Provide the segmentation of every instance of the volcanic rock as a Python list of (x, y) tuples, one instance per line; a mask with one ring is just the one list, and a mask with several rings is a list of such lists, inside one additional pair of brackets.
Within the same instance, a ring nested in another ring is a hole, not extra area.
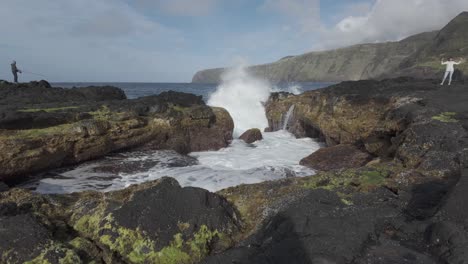
[(328, 171), (329, 170), (342, 169), (357, 168), (365, 165), (372, 159), (371, 155), (365, 152), (361, 151), (357, 148), (355, 146), (343, 144), (344, 145), (339, 145), (320, 149), (309, 156), (301, 160), (300, 163), (301, 165), (309, 167), (316, 170)]
[(248, 144), (250, 144), (263, 139), (263, 138), (262, 134), (260, 130), (256, 128), (252, 129), (250, 129), (243, 133), (239, 138)]
[(44, 263), (79, 263), (93, 261), (97, 263), (191, 263), (198, 262), (208, 255), (232, 246), (234, 234), (239, 231), (240, 225), (239, 217), (236, 211), (225, 199), (220, 196), (198, 188), (181, 188), (175, 179), (164, 178), (156, 181), (130, 187), (125, 190), (107, 193), (87, 192), (68, 195), (58, 195), (45, 197), (22, 190), (14, 189), (0, 194), (0, 257), (1, 263), (21, 263), (29, 261)]
[(0, 130), (0, 148), (4, 150), (0, 154), (0, 180), (19, 181), (26, 175), (49, 169), (70, 165), (101, 157), (112, 152), (132, 148), (143, 148), (154, 150), (166, 149), (178, 151), (183, 154), (195, 151), (217, 150), (226, 147), (231, 142), (234, 124), (228, 112), (221, 108), (212, 108), (205, 105), (201, 96), (174, 92), (165, 92), (160, 95), (127, 100), (122, 90), (114, 87), (88, 87), (68, 89), (52, 88), (44, 82), (33, 82), (14, 85), (4, 81), (0, 86), (0, 111)]

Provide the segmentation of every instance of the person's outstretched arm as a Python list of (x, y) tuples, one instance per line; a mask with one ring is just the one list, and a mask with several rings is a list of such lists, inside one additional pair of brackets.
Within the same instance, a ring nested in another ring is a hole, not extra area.
[(441, 63), (443, 65), (447, 64), (442, 58)]

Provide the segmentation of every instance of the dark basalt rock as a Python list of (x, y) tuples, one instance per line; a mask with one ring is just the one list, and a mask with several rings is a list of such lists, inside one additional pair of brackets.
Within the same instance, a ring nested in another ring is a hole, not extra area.
[(370, 247), (364, 252), (364, 256), (354, 261), (353, 263), (360, 264), (400, 264), (404, 263), (419, 264), (437, 264), (438, 262), (433, 259), (429, 254), (419, 252), (410, 248), (406, 247), (402, 245), (397, 241), (392, 240), (388, 239), (381, 239), (374, 245)]
[[(156, 246), (155, 250), (159, 251), (170, 243), (176, 234), (182, 232), (187, 236), (196, 233), (202, 225), (206, 225), (209, 230), (213, 230), (224, 231), (233, 229), (239, 224), (236, 220), (236, 212), (227, 201), (218, 195), (214, 194), (202, 189), (189, 187), (185, 188), (181, 188), (177, 181), (171, 178), (165, 178), (157, 185), (147, 189), (136, 192), (129, 201), (125, 202), (121, 207), (111, 211), (117, 225), (134, 230), (138, 228), (149, 236), (148, 237), (156, 242)], [(184, 230), (180, 230), (181, 223), (187, 226)]]
[(243, 133), (239, 138), (248, 144), (250, 144), (263, 139), (263, 138), (262, 134), (260, 130), (256, 128), (252, 129), (250, 129)]
[(163, 101), (184, 107), (189, 107), (195, 105), (203, 105), (205, 104), (203, 100), (202, 96), (198, 96), (193, 94), (188, 93), (184, 93), (171, 91), (167, 91), (160, 94), (159, 96)]
[(27, 214), (21, 214), (5, 217), (0, 215), (0, 231), (1, 235), (0, 244), (0, 259), (2, 263), (22, 263), (33, 259), (41, 253), (42, 249), (46, 247), (48, 242), (52, 237), (52, 235), (46, 227), (37, 220), (38, 219), (29, 213)]
[(372, 160), (372, 155), (366, 153), (351, 145), (338, 145), (332, 147), (324, 148), (320, 149), (309, 156), (301, 160), (300, 163), (301, 165), (309, 167), (313, 169), (325, 171), (340, 169), (358, 168), (365, 165)]
[(0, 192), (8, 191), (9, 190), (9, 186), (4, 183), (0, 181)]
[(409, 218), (420, 220), (424, 220), (433, 216), (439, 209), (442, 205), (448, 194), (452, 189), (454, 182), (452, 182), (446, 180), (442, 181), (432, 181), (423, 183), (414, 187), (412, 191), (412, 197), (405, 211)]
[(6, 82), (0, 83), (0, 105), (31, 104), (39, 104), (83, 102), (113, 100), (122, 100), (126, 99), (125, 93), (119, 88), (109, 86), (97, 87), (88, 87), (68, 89), (58, 88), (53, 88), (45, 81), (41, 81), (39, 82), (35, 82), (15, 84)]
[(384, 190), (371, 193), (356, 201), (353, 206), (346, 206), (336, 194), (325, 190), (314, 190), (304, 197), (294, 202), (267, 221), (259, 231), (236, 247), (216, 256), (209, 257), (204, 263), (216, 264), (227, 263), (299, 263), (303, 264), (312, 263), (350, 263), (361, 254), (363, 248), (367, 246), (370, 239), (376, 236), (383, 223), (397, 221), (399, 213), (397, 201), (392, 193)]
[(450, 222), (440, 222), (432, 225), (426, 230), (427, 242), (430, 248), (431, 253), (433, 254), (440, 263), (467, 263), (468, 259), (468, 237), (462, 227), (456, 225)]
[(199, 188), (182, 188), (173, 178), (164, 178), (157, 181), (132, 186), (124, 190), (106, 193), (88, 192), (65, 195), (43, 196), (31, 193), (25, 190), (13, 189), (5, 193), (0, 193), (0, 263), (23, 263), (29, 261), (36, 263), (77, 263), (93, 261), (97, 263), (196, 263), (206, 256), (232, 246), (234, 236), (242, 226), (237, 211), (223, 197)]

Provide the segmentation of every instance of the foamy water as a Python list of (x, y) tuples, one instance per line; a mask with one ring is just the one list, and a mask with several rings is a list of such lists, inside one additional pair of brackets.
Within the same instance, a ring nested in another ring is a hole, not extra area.
[[(247, 144), (240, 140), (235, 140), (230, 147), (217, 151), (191, 153), (188, 158), (178, 154), (174, 151), (132, 152), (110, 156), (104, 159), (85, 163), (75, 168), (56, 173), (52, 176), (25, 185), (22, 187), (32, 188), (41, 193), (68, 193), (86, 190), (93, 190), (108, 191), (121, 189), (131, 185), (158, 179), (165, 176), (173, 177), (183, 186), (189, 186), (200, 187), (212, 191), (217, 191), (225, 188), (242, 184), (251, 184), (271, 180), (275, 180), (287, 177), (299, 177), (313, 175), (314, 171), (298, 164), (300, 160), (320, 148), (320, 144), (310, 138), (298, 139), (284, 130), (270, 133), (264, 133), (264, 140), (251, 144)], [(126, 167), (118, 169), (125, 164), (132, 164), (132, 168), (143, 169), (143, 171), (133, 173), (125, 171)], [(144, 168), (150, 164), (151, 168)], [(111, 167), (111, 172), (107, 171)]]

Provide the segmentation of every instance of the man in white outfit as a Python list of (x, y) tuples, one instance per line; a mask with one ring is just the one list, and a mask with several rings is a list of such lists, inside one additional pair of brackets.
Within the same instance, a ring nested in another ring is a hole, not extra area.
[(449, 77), (449, 81), (448, 85), (451, 85), (452, 79), (453, 74), (455, 69), (454, 70), (454, 65), (458, 65), (462, 63), (464, 61), (462, 60), (461, 60), (457, 62), (454, 61), (453, 58), (449, 58), (449, 61), (443, 61), (442, 59), (441, 63), (442, 65), (446, 65), (446, 71), (442, 82), (441, 85), (443, 85), (447, 77)]

